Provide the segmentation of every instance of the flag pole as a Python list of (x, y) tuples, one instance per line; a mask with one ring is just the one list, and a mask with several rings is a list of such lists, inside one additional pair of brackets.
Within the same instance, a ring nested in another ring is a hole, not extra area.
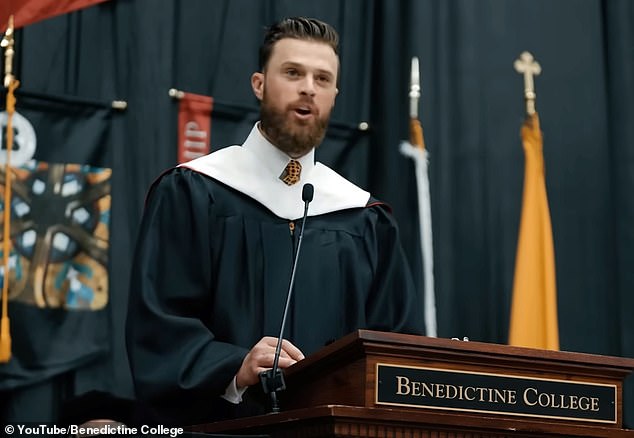
[(4, 87), (7, 88), (6, 105), (7, 118), (6, 135), (5, 189), (4, 194), (3, 227), (3, 270), (2, 293), (2, 311), (0, 319), (0, 363), (7, 363), (11, 357), (11, 345), (10, 326), (8, 314), (9, 257), (10, 249), (11, 183), (10, 153), (13, 147), (13, 133), (12, 120), (16, 101), (14, 91), (20, 85), (12, 73), (14, 50), (14, 27), (13, 14), (9, 18), (7, 29), (1, 42), (0, 46), (5, 49), (4, 61)]
[(422, 125), (418, 116), (418, 111), (419, 101), (421, 94), (420, 78), (419, 61), (417, 57), (413, 57), (411, 61), (410, 84), (409, 98), (410, 108), (409, 112), (410, 124), (410, 143), (422, 150), (426, 150), (425, 146)]
[(516, 255), (509, 329), (509, 344), (519, 346), (552, 350), (559, 350), (559, 343), (555, 262), (553, 235), (545, 182), (543, 143), (538, 114), (535, 109), (536, 95), (532, 76), (541, 74), (541, 67), (529, 52), (523, 52), (514, 63), (515, 70), (524, 75), (524, 95), (526, 103), (526, 117), (521, 129), (521, 136), (525, 159), (524, 186)]
[(428, 153), (425, 146), (422, 124), (419, 119), (418, 112), (419, 101), (421, 93), (419, 62), (418, 57), (413, 57), (411, 61), (409, 103), (410, 103), (409, 120), (409, 143), (405, 142), (401, 143), (401, 152), (414, 160), (416, 175), (418, 199), (419, 229), (421, 250), (423, 262), (424, 284), (424, 312), (426, 335), (432, 337), (437, 337), (437, 326), (433, 266), (433, 251), (430, 194), (428, 171)]

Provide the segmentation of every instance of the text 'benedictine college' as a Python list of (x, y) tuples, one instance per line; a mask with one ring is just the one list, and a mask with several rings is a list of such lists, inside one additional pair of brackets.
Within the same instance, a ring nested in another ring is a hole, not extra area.
[(376, 404), (382, 404), (424, 408), (479, 412), (488, 412), (501, 415), (516, 415), (598, 422), (615, 424), (617, 420), (617, 387), (613, 385), (570, 380), (558, 380), (528, 376), (483, 373), (474, 371), (456, 370), (385, 364), (377, 364), (376, 383)]

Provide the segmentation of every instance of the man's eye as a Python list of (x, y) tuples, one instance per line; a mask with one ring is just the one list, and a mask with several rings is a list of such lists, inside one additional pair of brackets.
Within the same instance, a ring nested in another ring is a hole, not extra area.
[(330, 77), (328, 76), (318, 76), (317, 79), (319, 82), (326, 83), (330, 83), (331, 81)]
[(294, 77), (298, 76), (299, 74), (297, 70), (291, 69), (286, 71), (287, 76)]

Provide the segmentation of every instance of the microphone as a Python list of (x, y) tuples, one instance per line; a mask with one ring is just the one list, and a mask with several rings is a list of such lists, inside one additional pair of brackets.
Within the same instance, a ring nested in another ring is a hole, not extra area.
[(297, 249), (295, 254), (282, 320), (272, 368), (266, 371), (260, 372), (260, 380), (265, 393), (270, 394), (271, 402), (271, 410), (274, 414), (280, 411), (276, 393), (286, 388), (282, 370), (279, 369), (279, 361), (284, 331), (290, 302), (292, 295), (297, 265), (299, 257), (304, 230), (304, 227), (306, 222), (309, 204), (313, 200), (314, 192), (314, 188), (312, 184), (308, 183), (303, 186), (302, 195), (302, 199), (304, 203), (304, 210), (302, 222), (298, 239)]

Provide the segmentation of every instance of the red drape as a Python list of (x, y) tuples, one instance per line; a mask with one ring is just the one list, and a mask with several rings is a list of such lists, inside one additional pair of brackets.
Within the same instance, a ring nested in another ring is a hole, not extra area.
[(66, 0), (62, 1), (58, 0), (3, 0), (0, 9), (0, 31), (5, 32), (10, 14), (14, 16), (14, 25), (16, 29), (51, 17), (60, 15), (100, 3), (104, 2), (109, 0)]

